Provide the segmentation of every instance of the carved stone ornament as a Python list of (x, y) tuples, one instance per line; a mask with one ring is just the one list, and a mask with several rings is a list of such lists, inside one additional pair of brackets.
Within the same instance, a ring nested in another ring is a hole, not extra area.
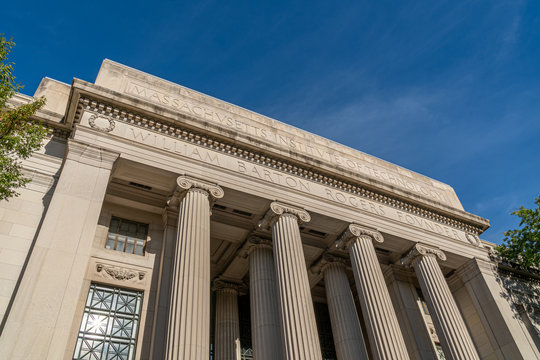
[(467, 233), (466, 232), (466, 237), (467, 239), (471, 244), (479, 247), (481, 244), (481, 242), (478, 236), (473, 234)]
[(311, 217), (307, 211), (301, 208), (279, 202), (272, 202), (268, 211), (263, 218), (259, 223), (259, 227), (262, 229), (266, 229), (270, 228), (277, 219), (282, 215), (288, 214), (293, 215), (297, 218), (299, 224), (309, 222), (311, 219)]
[(115, 127), (115, 121), (111, 118), (100, 115), (99, 115), (94, 114), (90, 116), (88, 120), (90, 127), (94, 128), (100, 131), (107, 132), (108, 132), (112, 131)]
[(177, 207), (179, 203), (181, 198), (190, 190), (196, 190), (201, 191), (208, 195), (211, 203), (217, 199), (224, 197), (224, 191), (219, 185), (185, 175), (182, 175), (177, 178), (177, 188), (174, 194), (169, 201), (169, 205), (172, 207)]
[(412, 248), (401, 260), (401, 264), (405, 266), (414, 266), (414, 263), (418, 260), (423, 256), (434, 256), (442, 261), (446, 261), (446, 257), (445, 253), (441, 250), (437, 248), (417, 243)]
[(346, 250), (349, 248), (353, 241), (359, 238), (364, 238), (381, 243), (384, 242), (384, 238), (380, 232), (374, 229), (367, 228), (357, 224), (351, 223), (348, 227), (346, 231), (342, 234), (338, 240), (334, 245), (335, 249)]
[(228, 290), (237, 292), (238, 295), (243, 295), (247, 294), (247, 288), (246, 284), (225, 280), (221, 278), (218, 278), (213, 281), (212, 287), (212, 291), (219, 291)]
[(108, 276), (116, 280), (125, 281), (130, 280), (136, 277), (140, 280), (144, 279), (145, 273), (113, 266), (109, 266), (102, 264), (96, 264), (96, 272), (100, 272), (104, 271)]

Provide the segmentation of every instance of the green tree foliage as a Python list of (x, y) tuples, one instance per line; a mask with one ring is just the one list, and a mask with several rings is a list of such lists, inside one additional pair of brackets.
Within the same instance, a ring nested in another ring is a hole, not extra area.
[(521, 229), (511, 230), (504, 233), (505, 237), (502, 244), (496, 248), (500, 255), (506, 259), (526, 267), (540, 267), (540, 196), (535, 199), (536, 209), (529, 209), (522, 207), (518, 210), (510, 214), (521, 217), (520, 225)]
[(15, 82), (15, 78), (12, 73), (14, 63), (9, 61), (8, 57), (14, 45), (13, 41), (0, 34), (0, 151), (0, 201), (18, 195), (16, 189), (25, 185), (30, 179), (23, 177), (21, 160), (28, 158), (33, 152), (39, 149), (46, 134), (46, 128), (38, 122), (29, 118), (44, 105), (46, 99), (42, 98), (15, 108), (8, 105), (7, 100), (22, 89), (22, 85)]

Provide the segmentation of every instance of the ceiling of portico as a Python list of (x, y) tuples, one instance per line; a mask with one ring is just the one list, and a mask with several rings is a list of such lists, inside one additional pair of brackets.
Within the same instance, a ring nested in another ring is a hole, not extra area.
[[(259, 230), (258, 224), (268, 210), (272, 200), (249, 194), (249, 188), (245, 192), (224, 188), (225, 196), (214, 203), (211, 219), (211, 269), (212, 277), (222, 276), (237, 281), (249, 281), (248, 260), (239, 256), (242, 247), (250, 235), (271, 238), (271, 232)], [(161, 214), (167, 205), (168, 198), (175, 192), (177, 174), (135, 163), (121, 158), (115, 166), (107, 193), (109, 201), (151, 212)], [(318, 261), (325, 250), (331, 247), (348, 226), (347, 222), (310, 211), (311, 221), (300, 225), (301, 234), (306, 265), (308, 269)], [(380, 263), (386, 265), (396, 263), (414, 245), (411, 241), (383, 233), (385, 240), (382, 244), (376, 243)], [(324, 289), (322, 277), (309, 273), (313, 294), (320, 301), (324, 299)], [(447, 272), (463, 263), (463, 258), (449, 256)], [(352, 282), (352, 273), (349, 274)]]

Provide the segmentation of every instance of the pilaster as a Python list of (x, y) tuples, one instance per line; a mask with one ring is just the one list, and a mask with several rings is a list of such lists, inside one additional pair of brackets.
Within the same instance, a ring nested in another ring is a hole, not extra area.
[(455, 272), (463, 282), (486, 331), (493, 347), (498, 355), (504, 359), (529, 359), (540, 358), (540, 353), (521, 319), (515, 306), (509, 301), (507, 292), (500, 283), (497, 272), (496, 264), (490, 261), (478, 259), (472, 259)]
[(70, 140), (68, 143), (64, 162), (57, 185), (22, 278), (0, 339), (0, 358), (11, 359), (60, 359), (73, 350), (69, 348), (69, 338), (79, 297), (84, 293), (84, 277), (99, 216), (113, 165), (119, 154), (90, 145)]

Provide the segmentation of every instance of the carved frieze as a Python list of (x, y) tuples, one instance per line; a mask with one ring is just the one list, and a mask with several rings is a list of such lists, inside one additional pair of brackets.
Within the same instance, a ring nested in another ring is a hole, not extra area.
[(98, 263), (96, 266), (96, 272), (105, 277), (121, 281), (128, 281), (134, 279), (143, 280), (145, 276), (145, 272), (128, 269), (122, 267), (109, 265)]

